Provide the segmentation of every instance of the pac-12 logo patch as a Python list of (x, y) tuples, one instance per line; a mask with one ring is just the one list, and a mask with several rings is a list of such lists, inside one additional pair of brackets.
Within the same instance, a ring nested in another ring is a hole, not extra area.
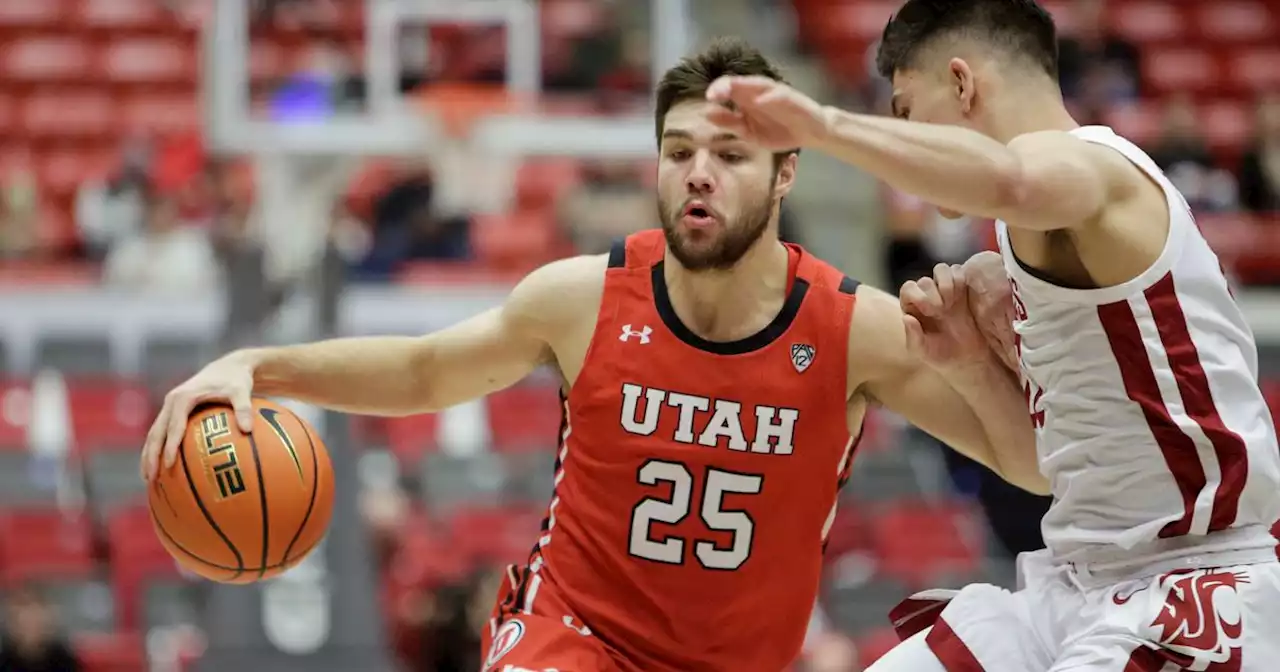
[(796, 343), (791, 345), (790, 356), (793, 365), (798, 373), (804, 372), (811, 364), (815, 356), (815, 349), (812, 345)]
[(514, 649), (525, 633), (525, 625), (518, 619), (511, 619), (502, 624), (495, 634), (485, 664), (486, 668), (494, 664), (509, 652)]

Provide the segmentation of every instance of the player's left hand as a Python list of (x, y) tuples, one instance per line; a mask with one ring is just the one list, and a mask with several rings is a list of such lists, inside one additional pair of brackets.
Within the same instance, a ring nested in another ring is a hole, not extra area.
[(713, 121), (775, 152), (812, 146), (824, 135), (827, 123), (824, 106), (790, 86), (764, 76), (723, 76), (714, 81), (707, 91), (707, 100), (724, 106), (710, 115)]
[(985, 250), (973, 256), (963, 264), (963, 273), (968, 289), (970, 308), (980, 330), (986, 338), (990, 347), (1006, 366), (1014, 371), (1018, 370), (1016, 346), (1016, 337), (1013, 326), (1016, 316), (1012, 288), (999, 253)]
[(969, 294), (964, 275), (964, 268), (957, 265), (937, 264), (933, 276), (905, 283), (900, 291), (900, 302), (909, 351), (935, 368), (946, 369), (990, 361), (991, 353), (986, 339), (978, 327), (969, 306)]

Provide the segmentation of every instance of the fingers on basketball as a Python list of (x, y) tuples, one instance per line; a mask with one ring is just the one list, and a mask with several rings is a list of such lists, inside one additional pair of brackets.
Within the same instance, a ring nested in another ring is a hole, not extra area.
[(246, 433), (239, 430), (234, 408), (227, 404), (204, 404), (184, 420), (175, 469), (159, 471), (149, 487), (149, 504), (155, 530), (162, 544), (182, 567), (207, 579), (229, 583), (249, 583), (273, 577), (298, 564), (321, 542), (333, 514), (334, 478), (327, 451), (312, 427), (290, 410), (264, 400), (252, 402), (254, 432)]

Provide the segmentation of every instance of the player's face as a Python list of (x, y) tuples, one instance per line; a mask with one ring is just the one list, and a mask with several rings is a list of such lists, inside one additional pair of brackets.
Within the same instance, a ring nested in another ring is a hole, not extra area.
[[(959, 126), (979, 130), (968, 113), (971, 108), (972, 94), (972, 75), (967, 65), (954, 58), (944, 71), (938, 68), (927, 70), (901, 70), (894, 73), (891, 109), (895, 117), (911, 121)], [(963, 213), (937, 208), (942, 215), (953, 219), (962, 217)]]
[(658, 168), (658, 205), (668, 246), (677, 260), (688, 270), (724, 270), (733, 266), (766, 232), (780, 199), (789, 191), (794, 177), (795, 157), (789, 157), (776, 169), (772, 154), (755, 144), (748, 142), (708, 119), (714, 104), (703, 101), (689, 101), (675, 105), (666, 115)]

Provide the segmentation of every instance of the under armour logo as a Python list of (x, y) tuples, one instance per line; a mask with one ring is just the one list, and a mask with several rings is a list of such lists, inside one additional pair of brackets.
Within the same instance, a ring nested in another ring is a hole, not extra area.
[(639, 338), (641, 344), (649, 344), (653, 329), (646, 324), (640, 331), (632, 330), (632, 324), (626, 324), (622, 326), (622, 332), (618, 340), (625, 342), (629, 342), (630, 338), (635, 337)]
[(790, 357), (794, 367), (798, 373), (804, 372), (811, 364), (814, 358), (816, 352), (814, 347), (810, 345), (797, 343), (792, 345), (790, 351)]

